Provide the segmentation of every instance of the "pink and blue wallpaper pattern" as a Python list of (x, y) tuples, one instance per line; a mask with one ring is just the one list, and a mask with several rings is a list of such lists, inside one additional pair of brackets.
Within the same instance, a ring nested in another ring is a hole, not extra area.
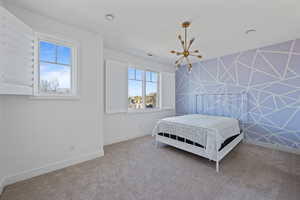
[(195, 95), (209, 93), (236, 93), (247, 92), (247, 119), (245, 127), (246, 138), (255, 142), (269, 143), (297, 149), (300, 150), (300, 39), (259, 48), (200, 62), (193, 65), (192, 73), (188, 73), (186, 67), (181, 67), (176, 73), (176, 110), (177, 114), (189, 114), (194, 113)]

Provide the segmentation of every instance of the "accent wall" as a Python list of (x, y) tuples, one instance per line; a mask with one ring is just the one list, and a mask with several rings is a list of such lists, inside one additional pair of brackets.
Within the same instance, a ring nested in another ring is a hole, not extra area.
[(230, 55), (202, 61), (194, 64), (192, 72), (188, 73), (186, 67), (181, 67), (176, 73), (176, 111), (178, 115), (194, 113), (195, 95), (205, 93), (214, 93), (218, 94), (223, 93), (236, 93), (247, 92), (247, 119), (245, 122), (245, 131), (246, 139), (255, 143), (265, 143), (284, 147), (288, 147), (298, 151), (300, 150), (300, 39), (298, 39), (259, 48), (245, 51)]

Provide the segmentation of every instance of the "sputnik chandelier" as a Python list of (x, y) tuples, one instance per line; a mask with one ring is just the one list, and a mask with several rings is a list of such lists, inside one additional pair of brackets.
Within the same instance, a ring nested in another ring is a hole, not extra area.
[(175, 50), (169, 51), (173, 54), (175, 54), (180, 57), (175, 63), (176, 67), (179, 68), (183, 61), (184, 60), (186, 60), (187, 67), (189, 72), (191, 72), (192, 68), (192, 66), (189, 56), (193, 56), (198, 58), (200, 59), (203, 57), (199, 54), (199, 50), (196, 50), (190, 51), (190, 48), (193, 43), (195, 39), (196, 38), (192, 38), (187, 44), (187, 28), (190, 26), (191, 22), (187, 21), (182, 23), (182, 26), (185, 30), (185, 34), (184, 41), (181, 36), (180, 34), (178, 37), (183, 48), (183, 50), (182, 52), (174, 51)]

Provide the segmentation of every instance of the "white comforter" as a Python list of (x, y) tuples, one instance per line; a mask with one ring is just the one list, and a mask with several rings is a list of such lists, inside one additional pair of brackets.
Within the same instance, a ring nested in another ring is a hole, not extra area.
[(235, 135), (240, 133), (239, 122), (237, 119), (224, 117), (203, 115), (197, 114), (190, 114), (192, 115), (177, 116), (175, 117), (165, 118), (159, 121), (158, 122), (153, 130), (153, 135), (160, 133), (167, 133), (176, 135), (191, 140), (200, 144), (205, 147), (205, 152), (211, 157), (213, 157), (215, 152), (219, 149), (222, 143), (228, 138)]

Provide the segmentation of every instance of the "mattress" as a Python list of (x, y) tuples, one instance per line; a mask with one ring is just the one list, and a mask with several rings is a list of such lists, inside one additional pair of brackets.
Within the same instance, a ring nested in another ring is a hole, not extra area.
[(178, 116), (174, 117), (166, 118), (159, 120), (153, 130), (153, 135), (156, 135), (160, 133), (166, 133), (182, 137), (195, 142), (200, 145), (204, 147), (207, 154), (213, 156), (216, 151), (221, 148), (221, 146), (225, 141), (227, 139), (240, 133), (239, 122), (237, 119), (225, 117), (194, 114), (190, 115)]

